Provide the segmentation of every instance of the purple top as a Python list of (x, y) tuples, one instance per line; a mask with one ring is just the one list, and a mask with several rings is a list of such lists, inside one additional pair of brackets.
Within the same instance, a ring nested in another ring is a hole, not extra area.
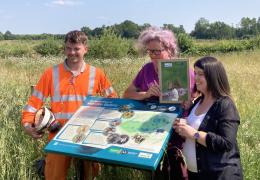
[[(156, 83), (159, 84), (159, 80), (158, 73), (156, 72), (152, 62), (148, 62), (150, 63), (145, 64), (142, 68), (138, 73), (134, 80), (133, 79), (133, 84), (138, 90), (139, 91), (147, 91), (149, 88), (150, 87)], [(190, 92), (193, 92), (194, 90), (195, 78), (194, 71), (191, 69), (189, 69), (190, 79)], [(158, 99), (158, 96), (157, 98), (153, 97), (152, 99)]]
[(146, 91), (152, 86), (156, 83), (159, 84), (159, 78), (157, 72), (155, 70), (154, 66), (152, 62), (148, 62), (150, 63), (145, 64), (142, 68), (138, 73), (137, 75), (133, 81), (133, 83), (138, 90), (141, 91)]

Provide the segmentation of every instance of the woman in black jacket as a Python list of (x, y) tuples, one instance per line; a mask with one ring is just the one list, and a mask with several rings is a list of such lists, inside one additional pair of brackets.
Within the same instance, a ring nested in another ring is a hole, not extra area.
[(203, 57), (195, 62), (194, 66), (196, 86), (201, 95), (195, 102), (191, 109), (186, 123), (182, 121), (175, 121), (173, 127), (177, 133), (186, 139), (182, 150), (186, 160), (188, 171), (189, 179), (211, 180), (218, 179), (238, 180), (243, 179), (242, 169), (240, 161), (240, 156), (236, 138), (237, 138), (237, 132), (240, 121), (238, 112), (230, 94), (230, 89), (228, 79), (222, 63), (213, 57)]

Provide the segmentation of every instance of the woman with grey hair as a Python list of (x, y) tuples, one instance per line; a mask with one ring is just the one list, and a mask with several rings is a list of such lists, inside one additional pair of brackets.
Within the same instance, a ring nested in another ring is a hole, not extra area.
[[(135, 78), (129, 86), (124, 93), (124, 98), (129, 98), (139, 100), (158, 100), (160, 93), (158, 71), (158, 61), (161, 59), (173, 59), (178, 57), (178, 47), (176, 38), (173, 32), (169, 30), (153, 26), (144, 30), (140, 35), (138, 39), (138, 45), (139, 49), (147, 52), (151, 60), (152, 61), (144, 65)], [(190, 72), (190, 80), (190, 86), (192, 90), (194, 86), (194, 74), (192, 70)]]

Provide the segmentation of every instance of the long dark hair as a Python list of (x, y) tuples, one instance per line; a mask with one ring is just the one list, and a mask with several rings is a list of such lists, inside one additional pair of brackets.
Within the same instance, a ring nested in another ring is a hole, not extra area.
[(208, 92), (209, 91), (211, 92), (213, 97), (216, 98), (227, 96), (231, 97), (230, 90), (230, 88), (227, 76), (225, 69), (223, 65), (220, 61), (215, 58), (210, 56), (207, 56), (197, 60), (194, 64), (194, 68), (197, 67), (203, 70), (207, 83)]

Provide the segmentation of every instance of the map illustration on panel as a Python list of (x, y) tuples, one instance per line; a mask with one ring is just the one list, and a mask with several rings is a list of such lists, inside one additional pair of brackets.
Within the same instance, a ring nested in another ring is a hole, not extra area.
[[(180, 107), (172, 105), (144, 104), (134, 100), (114, 99), (89, 97), (85, 103), (77, 111), (47, 146), (45, 149), (48, 152), (60, 153), (102, 162), (106, 162), (146, 169), (155, 169), (167, 143), (173, 122), (180, 113)], [(115, 153), (123, 155), (114, 157)]]

